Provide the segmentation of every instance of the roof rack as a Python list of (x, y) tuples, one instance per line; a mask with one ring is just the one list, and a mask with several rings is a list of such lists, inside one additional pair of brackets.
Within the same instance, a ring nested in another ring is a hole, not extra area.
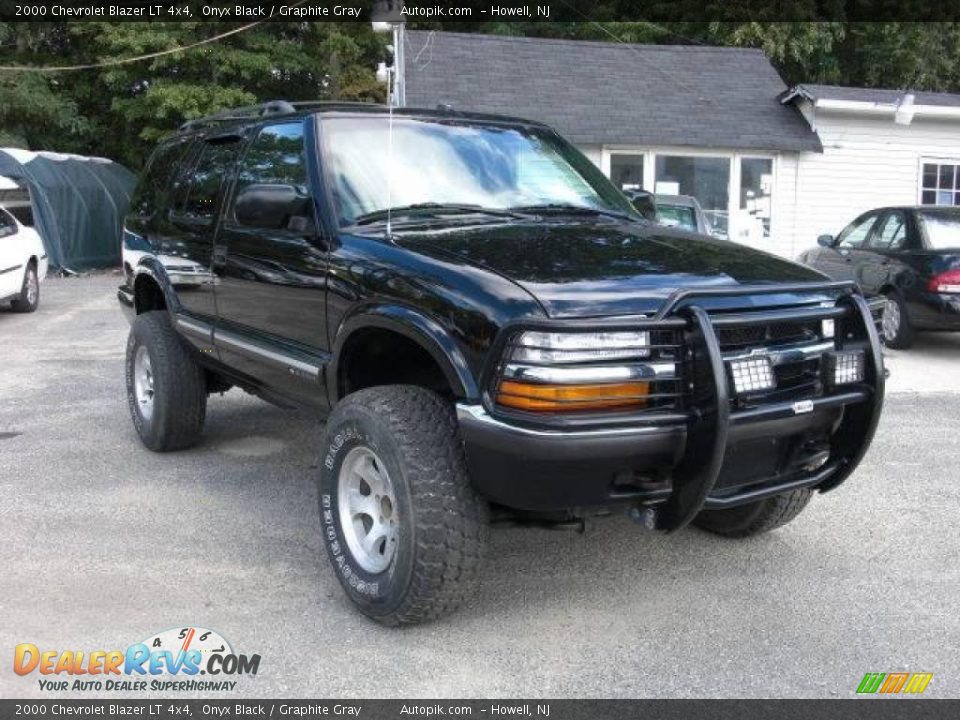
[(273, 100), (261, 104), (231, 109), (208, 116), (188, 121), (179, 127), (178, 132), (183, 133), (192, 132), (211, 125), (226, 122), (254, 119), (261, 117), (293, 114), (305, 110), (333, 105), (340, 106), (364, 106), (369, 107), (372, 103), (354, 102), (320, 101), (291, 102), (283, 100)]

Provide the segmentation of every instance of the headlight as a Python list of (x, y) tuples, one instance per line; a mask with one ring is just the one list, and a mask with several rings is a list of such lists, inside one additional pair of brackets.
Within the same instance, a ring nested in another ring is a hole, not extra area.
[(513, 360), (538, 364), (580, 363), (587, 362), (603, 362), (609, 360), (650, 357), (650, 340), (648, 331), (626, 332), (565, 333), (528, 331), (521, 334), (517, 339), (511, 356)]
[(577, 412), (646, 407), (652, 381), (675, 378), (675, 363), (637, 362), (651, 356), (650, 333), (646, 331), (583, 332), (575, 333), (525, 331), (516, 336), (508, 347), (501, 378), (496, 390), (496, 403), (503, 407), (535, 412)]

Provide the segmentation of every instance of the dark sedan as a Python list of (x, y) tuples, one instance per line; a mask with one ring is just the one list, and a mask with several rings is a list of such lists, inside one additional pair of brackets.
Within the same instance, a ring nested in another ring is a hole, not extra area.
[(868, 295), (883, 295), (886, 299), (882, 327), (887, 345), (893, 348), (908, 348), (918, 330), (960, 330), (960, 208), (923, 206), (883, 208), (870, 211), (858, 217), (836, 236), (823, 235), (818, 238), (819, 247), (803, 252), (798, 260), (838, 280), (855, 280)]

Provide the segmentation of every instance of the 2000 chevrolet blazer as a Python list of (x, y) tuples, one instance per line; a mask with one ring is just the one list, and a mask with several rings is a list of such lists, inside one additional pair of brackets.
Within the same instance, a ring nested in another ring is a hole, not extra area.
[(671, 532), (692, 522), (719, 535), (747, 537), (794, 519), (815, 492), (830, 491), (851, 475), (869, 445), (881, 410), (884, 378), (880, 346), (868, 305), (853, 284), (830, 282), (809, 268), (743, 247), (648, 223), (587, 159), (543, 124), (501, 117), (367, 106), (275, 102), (189, 123), (156, 150), (135, 195), (123, 238), (128, 279), (118, 296), (133, 321), (126, 356), (127, 392), (134, 426), (147, 447), (157, 452), (185, 448), (199, 439), (209, 394), (235, 385), (280, 405), (309, 407), (326, 420), (320, 447), (319, 495), (322, 538), (344, 591), (364, 613), (385, 624), (412, 623), (437, 616), (462, 602), (475, 578), (489, 519), (562, 525), (621, 508), (649, 527)]

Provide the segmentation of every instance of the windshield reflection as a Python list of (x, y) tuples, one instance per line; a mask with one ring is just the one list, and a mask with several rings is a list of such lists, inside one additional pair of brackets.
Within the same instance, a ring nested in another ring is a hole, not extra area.
[(323, 121), (327, 148), (325, 155), (333, 182), (333, 191), (341, 221), (348, 224), (358, 218), (391, 208), (432, 205), (454, 205), (496, 209), (554, 205), (610, 210), (633, 215), (632, 208), (583, 156), (552, 133), (536, 128), (470, 122), (394, 117), (391, 136), (389, 119), (381, 117), (331, 118)]

